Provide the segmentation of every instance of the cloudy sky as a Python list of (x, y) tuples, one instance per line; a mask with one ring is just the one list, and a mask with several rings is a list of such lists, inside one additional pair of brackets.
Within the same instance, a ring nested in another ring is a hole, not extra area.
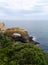
[(0, 20), (48, 20), (48, 0), (0, 0)]

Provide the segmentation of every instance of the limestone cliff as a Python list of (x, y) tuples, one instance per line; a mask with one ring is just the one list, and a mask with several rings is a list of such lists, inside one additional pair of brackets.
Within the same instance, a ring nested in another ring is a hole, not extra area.
[[(10, 28), (6, 28), (4, 23), (0, 23), (0, 32), (2, 32), (6, 34), (7, 36), (12, 38), (17, 41), (17, 40), (22, 41), (28, 43), (38, 44), (39, 43), (31, 39), (34, 37), (30, 37), (27, 30), (20, 28), (14, 27)], [(17, 38), (15, 34), (15, 36), (13, 35), (14, 33), (18, 33), (22, 36), (17, 36)]]
[(6, 28), (4, 23), (0, 23), (0, 31), (6, 33), (4, 34), (8, 34), (6, 35), (12, 37), (14, 33), (18, 33), (22, 35), (20, 36), (25, 39), (25, 42), (29, 42), (29, 38), (28, 31), (24, 29), (15, 27), (10, 28)]
[(6, 28), (4, 23), (0, 23), (0, 32), (5, 32)]

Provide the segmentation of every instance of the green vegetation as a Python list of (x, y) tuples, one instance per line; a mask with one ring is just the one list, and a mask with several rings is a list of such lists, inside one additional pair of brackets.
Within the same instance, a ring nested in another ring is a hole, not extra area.
[(0, 34), (0, 65), (47, 65), (45, 54), (43, 51), (44, 50), (42, 50), (36, 46), (28, 43), (29, 44), (25, 43), (21, 43), (14, 45), (13, 41), (10, 39), (4, 34)]
[(48, 52), (44, 52), (46, 53), (46, 57), (47, 63), (48, 65)]

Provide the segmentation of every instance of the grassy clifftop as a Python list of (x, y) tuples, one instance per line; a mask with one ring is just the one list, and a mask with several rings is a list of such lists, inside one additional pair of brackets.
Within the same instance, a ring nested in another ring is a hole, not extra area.
[(27, 44), (25, 43), (21, 43), (14, 45), (14, 42), (4, 34), (1, 33), (0, 36), (0, 65), (47, 65), (45, 53), (44, 54), (43, 50), (36, 46), (28, 43)]

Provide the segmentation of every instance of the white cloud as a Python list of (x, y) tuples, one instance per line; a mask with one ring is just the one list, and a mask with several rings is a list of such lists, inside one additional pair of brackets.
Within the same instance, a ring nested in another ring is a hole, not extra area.
[(48, 0), (44, 1), (46, 0), (0, 0), (0, 20), (1, 18), (4, 19), (23, 19), (28, 18), (26, 19), (31, 18), (32, 19), (33, 17), (33, 20), (36, 16), (36, 18), (41, 17), (40, 19), (44, 17), (44, 16), (47, 17), (48, 17)]
[(0, 3), (6, 3), (7, 5), (4, 4), (3, 7), (11, 9), (21, 9), (28, 10), (35, 6), (39, 0), (1, 0)]
[(48, 14), (48, 5), (44, 6), (43, 5), (43, 10), (45, 14)]
[(0, 16), (4, 16), (5, 14), (4, 13), (0, 13)]

